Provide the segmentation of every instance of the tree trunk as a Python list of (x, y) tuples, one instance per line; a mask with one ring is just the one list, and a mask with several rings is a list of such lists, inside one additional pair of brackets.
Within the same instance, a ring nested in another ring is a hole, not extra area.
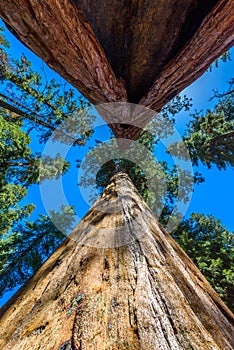
[(234, 317), (189, 258), (170, 236), (158, 223), (150, 210), (139, 195), (127, 175), (119, 173), (114, 176), (104, 192), (78, 226), (36, 273), (1, 310), (0, 348), (12, 350), (43, 349), (49, 350), (102, 349), (195, 349), (200, 350), (231, 349), (234, 344), (231, 332)]
[[(196, 0), (170, 1), (160, 0), (152, 2), (148, 1), (98, 1), (95, 5), (93, 1), (64, 0), (56, 1), (20, 0), (20, 7), (18, 0), (0, 1), (0, 15), (11, 30), (19, 39), (40, 57), (53, 69), (75, 87), (92, 103), (96, 105), (107, 102), (129, 101), (152, 109), (157, 112), (170, 100), (198, 78), (206, 71), (212, 62), (233, 45), (234, 41), (234, 23), (233, 18), (234, 4), (233, 0), (201, 1)], [(142, 129), (150, 121), (142, 114), (133, 120), (131, 114), (126, 114), (123, 119), (113, 115), (103, 114), (102, 116), (113, 131), (116, 137), (124, 138), (137, 139)], [(90, 18), (93, 26), (87, 21), (86, 17)], [(101, 45), (100, 41), (104, 43), (105, 51)], [(129, 125), (127, 131), (123, 125)], [(191, 21), (189, 26), (184, 25)], [(182, 27), (185, 32), (181, 33)], [(187, 37), (190, 32), (191, 38)]]

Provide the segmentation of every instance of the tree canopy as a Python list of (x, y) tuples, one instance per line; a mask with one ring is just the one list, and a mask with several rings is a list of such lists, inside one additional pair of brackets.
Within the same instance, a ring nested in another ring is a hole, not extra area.
[[(220, 169), (226, 169), (226, 167), (234, 165), (234, 79), (232, 78), (229, 82), (229, 87), (227, 91), (220, 93), (216, 90), (213, 97), (217, 102), (213, 110), (208, 109), (205, 113), (201, 112), (197, 112), (192, 115), (192, 119), (188, 124), (183, 139), (187, 146), (190, 152), (190, 156), (195, 166), (197, 166), (199, 161), (211, 168), (212, 164), (216, 166)], [(171, 147), (170, 151), (179, 156), (180, 156), (180, 150), (181, 144), (176, 144)]]
[(180, 245), (193, 260), (203, 274), (231, 309), (233, 310), (234, 298), (234, 234), (230, 232), (223, 226), (219, 220), (210, 215), (207, 216), (203, 214), (193, 213), (189, 219), (186, 219), (180, 224), (172, 235)]
[[(0, 112), (0, 208), (1, 215), (0, 226), (0, 273), (1, 279), (0, 294), (22, 283), (37, 270), (42, 263), (57, 247), (64, 237), (62, 233), (54, 226), (48, 216), (41, 215), (32, 222), (29, 218), (35, 208), (35, 204), (24, 204), (28, 187), (47, 179), (58, 178), (68, 170), (70, 164), (58, 154), (53, 158), (49, 156), (42, 157), (40, 152), (33, 152), (31, 145), (32, 138), (36, 135), (40, 143), (45, 143), (57, 127), (69, 113), (73, 115), (79, 113), (80, 128), (78, 138), (71, 141), (76, 145), (84, 145), (87, 139), (91, 136), (90, 127), (93, 119), (87, 112), (89, 105), (82, 97), (77, 98), (73, 90), (69, 89), (54, 80), (49, 80), (31, 69), (31, 63), (22, 55), (20, 60), (13, 59), (8, 52), (9, 44), (0, 34), (0, 54), (1, 66), (0, 75), (1, 79)], [(58, 216), (60, 223), (64, 220), (64, 226), (71, 227), (72, 217), (72, 207), (62, 207), (60, 213), (51, 212), (54, 217)], [(63, 133), (58, 133), (54, 136), (66, 140), (68, 136), (65, 129)]]
[[(32, 65), (23, 54), (18, 60), (11, 57), (8, 43), (1, 34), (0, 39), (1, 44), (0, 55), (1, 66), (0, 121), (0, 147), (1, 151), (0, 164), (0, 210), (1, 214), (0, 229), (0, 294), (26, 281), (64, 239), (64, 235), (54, 226), (48, 216), (41, 215), (32, 222), (29, 218), (34, 208), (34, 204), (21, 204), (27, 193), (28, 187), (41, 181), (62, 176), (69, 168), (69, 163), (58, 154), (55, 158), (42, 157), (40, 153), (32, 151), (31, 139), (37, 137), (40, 143), (45, 143), (52, 135), (63, 142), (71, 142), (69, 126), (58, 133), (52, 134), (67, 117), (76, 118), (77, 135), (72, 142), (74, 147), (84, 146), (93, 133), (93, 116), (88, 102), (71, 89), (53, 79), (49, 80), (46, 75), (46, 69), (42, 68), (41, 72), (33, 70)], [(90, 186), (89, 174), (93, 174), (93, 180), (100, 193), (105, 188), (113, 174), (121, 169), (127, 172), (143, 199), (147, 201), (153, 211), (158, 217), (162, 225), (166, 226), (168, 220), (178, 199), (178, 172), (183, 172), (165, 161), (156, 161), (154, 155), (160, 136), (158, 123), (154, 119), (146, 130), (142, 130), (138, 141), (149, 153), (150, 157), (146, 158), (132, 145), (126, 153), (126, 158), (113, 158), (113, 147), (114, 139), (111, 133), (110, 161), (103, 164), (100, 169), (95, 169), (103, 151), (97, 139), (96, 146), (89, 155), (85, 164), (84, 174), (79, 184), (85, 187)], [(218, 219), (200, 214), (192, 214), (189, 219), (185, 219), (173, 233), (174, 237), (194, 261), (230, 308), (233, 303), (234, 277), (233, 262), (233, 234), (224, 228)], [(231, 80), (229, 90), (223, 93), (214, 92), (217, 103), (213, 110), (209, 110), (204, 114), (197, 113), (193, 115), (183, 137), (191, 156), (195, 168), (201, 161), (209, 167), (216, 164), (219, 170), (233, 165), (233, 133), (233, 80)], [(162, 118), (173, 124), (177, 113), (184, 109), (188, 114), (192, 102), (188, 97), (179, 95), (168, 103), (161, 111)], [(204, 181), (202, 175), (196, 170), (193, 179), (183, 176), (184, 181), (181, 185), (180, 200), (187, 201), (187, 194), (191, 189), (192, 184)], [(51, 212), (49, 216), (56, 217), (67, 228), (72, 227), (72, 207), (62, 207), (62, 213)], [(181, 156), (181, 144), (174, 144), (169, 151)], [(130, 161), (128, 155), (133, 152), (135, 158), (141, 159), (141, 163)], [(147, 172), (151, 174), (150, 179), (146, 176)], [(108, 152), (108, 147), (104, 150)]]

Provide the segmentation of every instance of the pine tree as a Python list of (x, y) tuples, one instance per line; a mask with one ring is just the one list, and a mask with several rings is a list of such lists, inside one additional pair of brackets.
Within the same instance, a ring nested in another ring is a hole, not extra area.
[[(12, 58), (8, 52), (9, 44), (1, 33), (0, 38), (0, 57), (1, 65), (0, 74), (2, 87), (0, 97), (0, 211), (1, 215), (0, 224), (0, 242), (1, 252), (0, 275), (1, 279), (0, 290), (0, 295), (26, 281), (41, 265), (56, 248), (64, 238), (63, 234), (54, 226), (48, 216), (40, 215), (34, 222), (30, 222), (30, 216), (35, 208), (34, 204), (20, 204), (27, 194), (28, 187), (47, 179), (58, 178), (68, 170), (70, 164), (58, 154), (53, 158), (49, 156), (41, 156), (40, 152), (33, 152), (30, 145), (31, 141), (31, 134), (35, 135), (35, 130), (40, 143), (45, 143), (67, 115), (76, 117), (79, 113), (77, 138), (71, 141), (77, 146), (84, 145), (92, 133), (91, 126), (93, 119), (87, 112), (89, 106), (82, 97), (77, 98), (73, 90), (67, 89), (62, 85), (54, 80), (49, 80), (33, 70), (30, 63), (24, 55), (18, 60)], [(51, 212), (51, 216), (57, 216), (60, 221), (64, 220), (64, 226), (71, 227), (73, 211), (71, 207), (62, 207), (60, 213)], [(55, 138), (71, 142), (66, 130), (56, 134)]]
[[(220, 169), (225, 169), (229, 166), (234, 166), (234, 89), (233, 91), (234, 83), (234, 79), (232, 78), (229, 83), (229, 87), (226, 92), (220, 93), (216, 91), (213, 98), (217, 99), (217, 102), (213, 110), (207, 110), (206, 113), (198, 112), (192, 115), (192, 119), (189, 123), (183, 139), (189, 149), (191, 158), (195, 166), (198, 165), (199, 160), (210, 168), (213, 164)], [(180, 156), (180, 144), (171, 145), (170, 151), (179, 156)]]

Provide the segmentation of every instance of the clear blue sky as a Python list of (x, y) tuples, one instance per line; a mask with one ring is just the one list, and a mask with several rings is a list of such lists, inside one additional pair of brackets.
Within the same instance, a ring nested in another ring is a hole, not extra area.
[[(224, 170), (220, 171), (215, 167), (209, 170), (204, 166), (200, 165), (198, 169), (205, 177), (205, 182), (196, 186), (189, 209), (186, 216), (187, 216), (192, 212), (198, 212), (206, 214), (211, 214), (220, 219), (222, 222), (229, 230), (234, 231), (234, 221), (233, 217), (234, 211), (233, 201), (234, 195), (234, 169), (231, 167), (225, 171)], [(212, 72), (206, 72), (196, 81), (182, 92), (193, 98), (193, 105), (191, 112), (195, 110), (205, 110), (214, 106), (215, 100), (210, 101), (210, 97), (212, 97), (214, 88), (220, 91), (227, 89), (229, 79), (234, 76), (234, 48), (230, 49), (232, 60), (225, 63), (219, 61), (219, 66), (217, 69), (214, 65)], [(181, 113), (177, 122), (177, 128), (184, 124), (187, 118), (186, 113)]]
[[(233, 209), (232, 200), (234, 197), (234, 188), (233, 183), (234, 169), (230, 168), (225, 171), (218, 171), (215, 167), (210, 170), (201, 165), (198, 170), (206, 177), (206, 182), (196, 186), (186, 217), (192, 212), (199, 212), (207, 214), (212, 214), (216, 217), (221, 219), (222, 223), (230, 230), (234, 230), (234, 222), (232, 218)], [(195, 110), (205, 110), (212, 107), (216, 101), (209, 99), (213, 94), (213, 89), (225, 90), (229, 79), (233, 76), (234, 68), (233, 60), (226, 63), (220, 61), (218, 69), (214, 66), (212, 72), (207, 72), (191, 85), (182, 92), (193, 99), (193, 105), (191, 112)], [(88, 206), (81, 198), (77, 184), (78, 178), (77, 168), (73, 167), (73, 176), (74, 182), (71, 190), (71, 177), (68, 181), (65, 176), (63, 180), (65, 192), (71, 204), (76, 203), (76, 210), (79, 217), (81, 217), (86, 213)], [(32, 62), (35, 69), (42, 66), (42, 60), (35, 55), (23, 45), (6, 29), (6, 36), (11, 46), (10, 51), (13, 57), (18, 57), (23, 53)], [(109, 134), (107, 127), (100, 127), (95, 129), (95, 133), (92, 139), (87, 146), (80, 148), (78, 158), (82, 159), (85, 155), (89, 147), (93, 145), (94, 139), (108, 140)], [(32, 201), (36, 203), (38, 208), (38, 212), (44, 212), (40, 197), (38, 186), (33, 186), (29, 192), (26, 202)], [(182, 131), (189, 118), (189, 114), (185, 111), (177, 115), (176, 127), (178, 131)], [(55, 78), (63, 80), (48, 67), (46, 70), (49, 78)], [(234, 47), (231, 51), (231, 56), (234, 57)], [(34, 141), (32, 143), (39, 147)]]
[[(234, 188), (233, 184), (234, 176), (234, 169), (230, 168), (225, 171), (218, 171), (215, 167), (210, 170), (201, 165), (198, 169), (204, 176), (206, 181), (195, 188), (189, 208), (186, 214), (187, 218), (191, 212), (196, 212), (213, 215), (217, 218), (221, 219), (222, 224), (234, 232), (233, 208)], [(193, 105), (191, 112), (196, 109), (198, 110), (212, 108), (214, 101), (209, 100), (213, 94), (212, 89), (218, 89), (221, 91), (226, 89), (228, 80), (231, 78), (234, 70), (233, 60), (226, 63), (220, 62), (218, 68), (213, 67), (212, 72), (207, 72), (189, 87), (182, 92), (193, 99)], [(78, 170), (74, 165), (69, 175), (65, 176), (63, 180), (64, 190), (68, 199), (69, 204), (75, 204), (77, 215), (81, 218), (87, 211), (89, 207), (81, 197), (77, 183), (78, 181)], [(43, 62), (24, 46), (6, 30), (6, 36), (11, 46), (11, 52), (13, 57), (19, 57), (22, 52), (28, 58), (32, 63), (36, 70)], [(79, 154), (77, 158), (82, 159), (88, 150), (94, 143), (94, 139), (108, 140), (109, 136), (108, 128), (104, 126), (95, 129), (94, 135), (86, 147), (80, 148)], [(41, 199), (38, 186), (31, 186), (27, 198), (23, 201), (26, 203), (32, 202), (36, 204), (37, 210), (34, 215), (38, 213), (45, 213)], [(178, 115), (176, 124), (177, 130), (182, 131), (189, 118), (188, 112), (183, 112)], [(58, 78), (57, 74), (53, 72), (48, 68), (47, 73), (50, 78), (54, 77)], [(5, 297), (0, 300), (0, 304), (3, 304), (12, 293), (12, 292), (5, 294)], [(32, 141), (33, 148), (38, 147), (38, 144)], [(75, 157), (72, 150), (68, 157)], [(231, 56), (234, 57), (234, 49), (231, 49)], [(0, 23), (1, 27), (5, 25)]]

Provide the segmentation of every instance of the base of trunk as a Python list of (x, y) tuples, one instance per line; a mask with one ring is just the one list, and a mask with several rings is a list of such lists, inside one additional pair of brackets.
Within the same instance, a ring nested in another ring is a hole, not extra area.
[[(111, 183), (98, 201), (72, 233), (36, 273), (1, 310), (0, 349), (11, 350), (44, 349), (48, 350), (103, 349), (194, 349), (198, 350), (219, 349), (233, 349), (234, 343), (231, 335), (233, 316), (193, 263), (165, 230), (160, 227), (152, 213), (143, 201), (127, 176), (122, 172), (113, 177)], [(108, 229), (117, 246), (110, 248), (97, 248), (101, 241), (107, 239)], [(126, 245), (118, 246), (125, 241)], [(113, 210), (114, 205), (119, 210)], [(101, 206), (106, 210), (100, 211)], [(112, 231), (116, 232), (115, 238)]]

